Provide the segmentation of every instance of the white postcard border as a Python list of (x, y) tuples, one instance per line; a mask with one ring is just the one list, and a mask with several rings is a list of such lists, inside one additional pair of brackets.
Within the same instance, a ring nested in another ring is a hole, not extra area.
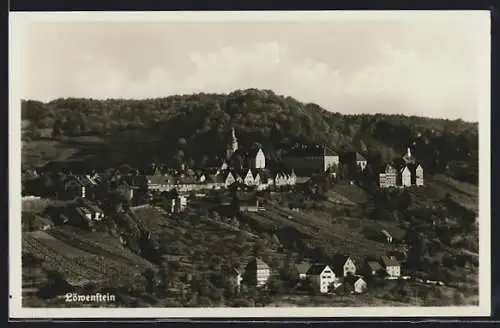
[[(491, 265), (490, 220), (491, 216), (490, 167), (490, 107), (490, 13), (486, 11), (456, 11), (452, 12), (434, 11), (356, 11), (278, 12), (273, 12), (37, 12), (24, 12), (10, 13), (9, 43), (10, 47), (9, 60), (9, 184), (10, 191), (9, 206), (9, 309), (10, 317), (31, 319), (40, 318), (172, 318), (285, 317), (410, 317), (489, 316), (491, 309)], [(128, 22), (151, 21), (226, 21), (230, 20), (247, 21), (302, 21), (307, 20), (322, 21), (345, 19), (386, 20), (412, 19), (425, 15), (430, 19), (454, 19), (463, 15), (472, 15), (477, 17), (479, 37), (483, 39), (484, 46), (480, 49), (479, 91), (481, 95), (479, 105), (479, 153), (480, 157), (479, 170), (480, 174), (479, 191), (480, 222), (479, 227), (479, 306), (457, 307), (344, 307), (260, 308), (60, 308), (23, 308), (21, 302), (21, 186), (20, 182), (21, 170), (21, 118), (19, 86), (22, 69), (22, 47), (23, 27), (32, 22), (105, 21), (124, 21)]]

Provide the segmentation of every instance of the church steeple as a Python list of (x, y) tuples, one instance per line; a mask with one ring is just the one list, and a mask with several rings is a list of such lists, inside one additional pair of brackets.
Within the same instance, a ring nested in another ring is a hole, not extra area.
[(227, 146), (227, 152), (226, 154), (228, 158), (232, 157), (232, 156), (238, 149), (238, 141), (235, 132), (234, 127), (232, 127), (231, 130), (231, 139)]
[(412, 154), (411, 152), (411, 148), (409, 147), (407, 148), (407, 152), (403, 157), (403, 159), (406, 164), (411, 164), (415, 163), (415, 159)]

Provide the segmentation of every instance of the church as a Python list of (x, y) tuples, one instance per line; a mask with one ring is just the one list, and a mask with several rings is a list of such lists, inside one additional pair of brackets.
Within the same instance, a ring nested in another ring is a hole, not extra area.
[(255, 169), (257, 170), (266, 168), (266, 158), (263, 150), (260, 146), (245, 150), (240, 147), (234, 128), (231, 128), (231, 136), (229, 141), (227, 145), (226, 154), (226, 165), (231, 168), (239, 170), (248, 169)]
[(402, 164), (398, 166), (398, 169), (390, 165), (386, 165), (384, 171), (379, 174), (379, 184), (380, 188), (398, 187), (403, 188), (414, 186), (424, 186), (424, 173), (422, 164), (418, 163), (416, 159), (413, 155), (409, 146), (406, 153), (402, 157)]

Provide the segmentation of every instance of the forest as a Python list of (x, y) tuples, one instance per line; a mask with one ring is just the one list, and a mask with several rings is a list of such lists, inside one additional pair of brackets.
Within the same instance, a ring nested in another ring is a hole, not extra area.
[[(68, 143), (80, 136), (96, 136), (105, 141), (99, 145), (101, 153), (109, 153), (110, 148), (114, 151), (112, 156), (98, 156), (96, 149), (87, 152), (86, 160), (92, 160), (92, 165), (103, 167), (126, 163), (132, 165), (146, 163), (156, 160), (166, 163), (176, 160), (203, 167), (210, 158), (224, 152), (230, 128), (235, 127), (241, 145), (245, 147), (257, 143), (263, 146), (270, 161), (279, 159), (283, 150), (297, 143), (323, 143), (338, 151), (353, 150), (361, 152), (375, 169), (402, 156), (410, 145), (416, 157), (430, 174), (445, 173), (459, 180), (477, 183), (478, 173), (478, 124), (457, 120), (434, 119), (414, 116), (375, 114), (377, 115), (344, 115), (331, 109), (327, 110), (315, 104), (301, 102), (293, 98), (275, 94), (269, 90), (247, 89), (225, 94), (194, 94), (142, 100), (110, 99), (104, 100), (68, 98), (54, 100), (46, 103), (30, 100), (22, 100), (23, 139), (26, 146), (30, 141), (47, 140)], [(141, 143), (141, 147), (135, 147), (137, 152), (129, 152), (134, 143)], [(38, 166), (42, 163), (25, 163), (29, 166)], [(74, 159), (86, 152), (82, 148)]]

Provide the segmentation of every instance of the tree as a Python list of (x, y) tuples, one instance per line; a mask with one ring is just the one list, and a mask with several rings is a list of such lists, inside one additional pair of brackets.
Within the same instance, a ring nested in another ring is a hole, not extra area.
[(56, 138), (61, 136), (62, 134), (62, 127), (63, 123), (61, 119), (57, 118), (54, 122), (52, 130), (52, 137)]

